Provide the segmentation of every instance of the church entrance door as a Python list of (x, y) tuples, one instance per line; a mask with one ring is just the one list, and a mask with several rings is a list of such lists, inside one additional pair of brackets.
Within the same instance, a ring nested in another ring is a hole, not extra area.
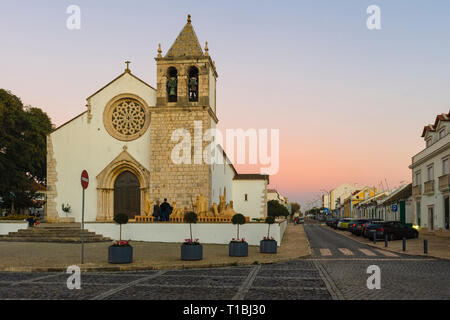
[(135, 175), (129, 171), (123, 171), (116, 179), (114, 185), (114, 215), (121, 213), (127, 214), (130, 219), (134, 219), (136, 215), (140, 215), (140, 186), (139, 181)]

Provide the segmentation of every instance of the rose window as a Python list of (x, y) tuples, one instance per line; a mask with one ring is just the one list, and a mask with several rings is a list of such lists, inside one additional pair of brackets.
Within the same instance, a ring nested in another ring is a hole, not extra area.
[(141, 101), (133, 98), (126, 97), (116, 101), (114, 103), (110, 104), (104, 116), (105, 126), (107, 130), (111, 135), (120, 140), (127, 141), (133, 140), (144, 134), (149, 122), (149, 116), (146, 111), (146, 108)]

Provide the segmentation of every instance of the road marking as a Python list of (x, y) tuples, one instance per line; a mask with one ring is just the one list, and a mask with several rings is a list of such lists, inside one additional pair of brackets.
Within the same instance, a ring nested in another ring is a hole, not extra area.
[(352, 251), (346, 248), (339, 248), (338, 250), (345, 255), (354, 255)]
[(382, 254), (389, 257), (398, 257), (398, 255), (393, 253), (392, 252), (378, 249), (375, 250)]
[(369, 256), (376, 256), (376, 254), (370, 250), (366, 249), (359, 249), (359, 251), (360, 251), (366, 255)]
[(120, 286), (116, 288), (107, 291), (99, 295), (93, 297), (91, 300), (102, 300), (113, 295), (118, 292), (133, 286), (139, 283), (150, 279), (155, 278), (167, 272), (168, 271), (163, 271), (161, 270), (156, 273), (146, 277), (144, 277)]
[(320, 252), (322, 256), (331, 256), (332, 254), (330, 250), (328, 249), (320, 249)]
[(254, 267), (245, 280), (239, 288), (237, 293), (233, 296), (232, 300), (243, 300), (245, 296), (248, 292), (261, 268), (261, 265), (258, 265)]
[(23, 284), (32, 283), (35, 281), (43, 280), (44, 279), (48, 279), (54, 277), (59, 276), (65, 273), (55, 273), (57, 274), (53, 274), (39, 277), (25, 280), (21, 281), (14, 282), (10, 285), (13, 286), (19, 285)]
[(399, 259), (393, 258), (389, 258), (391, 259), (385, 258), (313, 258), (309, 259), (305, 259), (308, 261), (322, 261), (326, 262), (333, 261), (381, 261), (386, 262), (403, 261), (407, 262), (428, 261), (435, 261), (439, 259), (430, 258), (426, 258), (422, 259), (418, 258), (419, 259), (413, 258), (409, 258), (411, 259), (405, 258), (397, 258)]

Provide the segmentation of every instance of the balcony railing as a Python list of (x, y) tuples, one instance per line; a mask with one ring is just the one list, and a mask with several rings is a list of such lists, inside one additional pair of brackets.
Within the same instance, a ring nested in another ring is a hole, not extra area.
[(435, 190), (434, 191), (435, 180), (431, 180), (424, 183), (424, 194), (433, 194)]
[(417, 186), (413, 186), (412, 193), (413, 197), (417, 197), (421, 196), (421, 185), (415, 185)]
[(440, 177), (439, 178), (439, 190), (442, 191), (450, 191), (450, 174), (447, 174)]

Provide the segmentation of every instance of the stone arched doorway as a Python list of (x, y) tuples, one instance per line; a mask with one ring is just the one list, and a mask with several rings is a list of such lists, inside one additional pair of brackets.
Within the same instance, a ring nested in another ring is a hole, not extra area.
[[(143, 213), (145, 200), (148, 195), (149, 177), (151, 173), (140, 164), (127, 152), (126, 146), (123, 151), (97, 176), (97, 221), (112, 221), (115, 214), (119, 213), (116, 209), (116, 202), (120, 209), (128, 207), (126, 214), (129, 212), (130, 219), (133, 219), (135, 215), (139, 215)], [(120, 189), (132, 191), (132, 195), (125, 195), (127, 191), (120, 191), (116, 195), (116, 189), (117, 185)], [(121, 197), (122, 192), (124, 198), (116, 201), (116, 196)]]
[(130, 171), (126, 170), (119, 174), (116, 179), (114, 185), (114, 215), (121, 213), (127, 214), (130, 219), (134, 219), (136, 215), (140, 215), (140, 184), (138, 178)]

